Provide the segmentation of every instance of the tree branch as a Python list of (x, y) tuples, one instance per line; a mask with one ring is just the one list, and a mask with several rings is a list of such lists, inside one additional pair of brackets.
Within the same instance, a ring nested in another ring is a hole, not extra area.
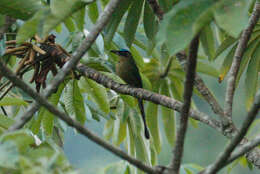
[[(131, 87), (128, 85), (120, 84), (114, 81), (108, 77), (89, 67), (82, 65), (78, 65), (77, 68), (78, 71), (85, 76), (110, 89), (114, 90), (119, 93), (124, 94), (130, 95), (137, 98), (150, 101), (156, 104), (160, 104), (161, 105), (177, 111), (180, 112), (183, 105), (183, 103), (172, 98), (152, 92), (141, 88), (135, 88)], [(219, 122), (218, 121), (199, 111), (192, 109), (191, 108), (189, 115), (194, 119), (202, 122), (212, 127), (217, 130), (221, 131), (221, 127)]]
[(232, 108), (234, 95), (235, 89), (236, 80), (240, 65), (245, 49), (249, 40), (254, 27), (258, 21), (260, 13), (260, 2), (256, 2), (255, 5), (254, 10), (250, 18), (248, 27), (244, 30), (240, 39), (237, 47), (235, 53), (234, 57), (230, 70), (227, 82), (227, 86), (225, 98), (225, 106), (224, 113), (231, 121), (232, 119)]
[[(59, 72), (54, 78), (51, 84), (47, 86), (46, 90), (43, 92), (45, 97), (47, 98), (56, 90), (59, 85), (63, 81), (67, 74), (71, 71), (73, 67), (75, 67), (80, 59), (88, 50), (94, 42), (99, 34), (101, 32), (108, 22), (113, 12), (117, 6), (120, 1), (121, 0), (111, 0), (102, 13), (96, 23), (96, 24), (90, 32), (86, 38), (75, 52), (69, 61), (63, 67)], [(40, 105), (35, 102), (28, 107), (28, 108), (19, 119), (19, 121), (14, 125), (9, 129), (12, 130), (18, 129), (22, 127), (31, 119), (33, 115), (40, 107)]]
[(188, 125), (188, 120), (190, 107), (191, 103), (191, 99), (193, 92), (193, 88), (195, 77), (196, 72), (197, 56), (199, 44), (199, 33), (191, 42), (189, 50), (189, 56), (187, 66), (187, 70), (184, 87), (184, 93), (183, 95), (184, 103), (182, 107), (180, 115), (181, 115), (180, 120), (180, 124), (178, 128), (177, 129), (177, 134), (175, 144), (175, 146), (173, 150), (173, 158), (171, 163), (170, 166), (171, 173), (176, 174), (180, 173), (179, 172), (180, 167), (183, 154), (185, 136)]
[[(224, 111), (220, 105), (215, 97), (206, 85), (201, 77), (197, 74), (196, 73), (195, 80), (195, 84), (194, 84), (196, 88), (200, 93), (205, 100), (210, 106), (213, 112), (220, 116), (221, 123), (223, 134), (227, 135), (231, 133), (236, 131), (236, 128), (234, 124), (224, 115)], [(186, 72), (187, 66), (186, 68), (187, 56), (184, 52), (180, 52), (175, 55)]]
[(214, 174), (218, 171), (224, 166), (230, 155), (235, 148), (240, 142), (246, 134), (247, 132), (247, 131), (257, 115), (258, 112), (260, 107), (260, 90), (259, 90), (255, 98), (255, 99), (254, 103), (247, 116), (245, 121), (244, 121), (242, 126), (238, 133), (237, 133), (233, 139), (223, 152), (220, 155), (214, 163), (208, 167), (204, 173), (207, 174)]
[(130, 156), (122, 150), (107, 142), (100, 138), (82, 125), (77, 121), (74, 120), (68, 115), (66, 113), (59, 110), (53, 105), (47, 101), (46, 97), (38, 93), (28, 85), (20, 79), (8, 68), (0, 61), (0, 73), (7, 78), (14, 84), (18, 87), (22, 89), (23, 91), (36, 100), (39, 104), (43, 106), (56, 116), (65, 122), (70, 126), (74, 128), (79, 132), (97, 144), (101, 146), (114, 154), (122, 159), (127, 161), (138, 168), (148, 173), (155, 174), (159, 173), (153, 168)]
[(154, 13), (158, 18), (160, 20), (164, 19), (163, 18), (164, 13), (162, 9), (160, 7), (157, 1), (155, 0), (147, 0), (147, 1), (150, 5), (153, 10)]

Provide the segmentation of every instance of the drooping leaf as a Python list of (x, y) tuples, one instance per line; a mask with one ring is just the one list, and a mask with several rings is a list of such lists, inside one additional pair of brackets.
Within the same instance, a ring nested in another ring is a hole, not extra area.
[(75, 27), (75, 23), (74, 25), (73, 21), (71, 17), (69, 17), (65, 19), (64, 22), (64, 23), (66, 27), (69, 31), (70, 32), (74, 32), (76, 28)]
[[(161, 106), (161, 114), (164, 127), (164, 131), (169, 144), (172, 146), (174, 145), (175, 139), (175, 120), (174, 111), (171, 109)], [(167, 81), (164, 80), (162, 84), (161, 85), (160, 90), (162, 95), (165, 95), (171, 97), (168, 84), (167, 85)]]
[(86, 114), (83, 97), (80, 91), (77, 80), (74, 80), (70, 81), (65, 89), (64, 98), (64, 103), (67, 111), (70, 115), (71, 116), (82, 124), (86, 121)]
[(155, 36), (157, 32), (158, 28), (158, 24), (156, 20), (156, 17), (153, 12), (148, 2), (149, 1), (145, 1), (145, 5), (144, 9), (143, 20), (144, 30), (146, 35), (149, 40), (153, 41), (155, 40)]
[(19, 19), (26, 20), (33, 16), (36, 12), (42, 8), (41, 2), (38, 0), (25, 0), (27, 1), (19, 0), (11, 0), (13, 1), (7, 0), (1, 0), (0, 3), (0, 13), (15, 18)]
[(98, 19), (99, 13), (97, 5), (97, 2), (95, 2), (93, 3), (89, 5), (88, 4), (87, 11), (88, 15), (92, 22), (95, 23), (96, 23), (97, 19)]
[(146, 112), (146, 117), (148, 128), (149, 126), (150, 133), (152, 137), (153, 143), (155, 144), (156, 152), (159, 154), (161, 150), (161, 143), (160, 134), (158, 118), (158, 106), (156, 104), (149, 102), (148, 103), (148, 104)]
[(7, 129), (14, 123), (16, 122), (11, 118), (4, 115), (0, 114), (0, 127), (6, 129)]
[(20, 105), (24, 105), (24, 106), (28, 105), (28, 103), (21, 99), (16, 97), (5, 97), (1, 100), (0, 101), (0, 106), (5, 106)]
[(203, 49), (206, 55), (207, 55), (209, 60), (213, 60), (213, 58), (215, 54), (216, 49), (215, 48), (215, 43), (214, 34), (212, 29), (210, 25), (206, 25), (208, 26), (205, 26), (202, 30), (200, 34), (200, 40), (203, 47)]
[(227, 36), (219, 46), (217, 49), (213, 59), (215, 59), (228, 48), (234, 43), (238, 40), (230, 36)]
[(106, 31), (105, 40), (106, 44), (110, 44), (113, 37), (123, 16), (132, 2), (134, 1), (130, 0), (124, 0), (120, 3), (119, 4), (117, 9), (112, 15), (110, 21), (106, 27)]
[[(246, 98), (246, 107), (248, 111), (251, 107), (253, 103), (254, 99), (258, 86), (258, 69), (260, 62), (260, 58), (259, 60), (260, 55), (260, 51), (259, 47), (258, 47), (254, 53), (253, 53), (252, 57), (249, 62), (246, 74), (245, 82)], [(258, 45), (259, 46), (259, 43)]]
[(143, 4), (144, 0), (134, 0), (133, 4), (132, 5), (129, 10), (124, 27), (124, 38), (128, 47), (130, 48), (134, 39), (137, 28), (137, 27), (139, 23), (140, 18), (143, 7)]
[(231, 0), (227, 1), (219, 1), (216, 5), (214, 12), (214, 16), (218, 25), (228, 33), (235, 38), (237, 38), (240, 33), (245, 27), (248, 23), (248, 16), (249, 18), (248, 12), (249, 4), (250, 4), (248, 0)]
[[(42, 119), (41, 122), (44, 133), (48, 136), (51, 136), (53, 131), (54, 123), (54, 115), (45, 108), (41, 108), (39, 112), (38, 118)], [(52, 94), (49, 100), (53, 105), (57, 105), (59, 101), (61, 94), (65, 86), (65, 83), (62, 83), (59, 87), (56, 93)]]
[(84, 27), (85, 19), (84, 21), (85, 17), (85, 8), (83, 8), (79, 10), (72, 15), (72, 17), (76, 23), (79, 30), (82, 31), (83, 31)]
[(205, 63), (201, 61), (198, 61), (197, 67), (197, 71), (204, 74), (209, 75), (213, 77), (217, 78), (219, 77), (219, 73), (217, 69), (209, 64), (210, 63)]
[(215, 2), (212, 0), (182, 0), (175, 6), (165, 15), (163, 20), (159, 28), (159, 31), (157, 36), (158, 44), (165, 42), (169, 50), (170, 55), (173, 55), (182, 50), (189, 44), (192, 39), (203, 26), (207, 22), (203, 19), (198, 20), (203, 13), (214, 5)]

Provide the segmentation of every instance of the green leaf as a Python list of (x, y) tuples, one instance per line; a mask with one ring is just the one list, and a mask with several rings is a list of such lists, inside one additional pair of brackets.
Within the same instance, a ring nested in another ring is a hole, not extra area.
[(227, 57), (225, 57), (220, 70), (219, 81), (221, 83), (223, 81), (227, 74), (231, 66), (234, 55), (237, 45), (238, 44), (234, 45), (227, 55), (225, 56)]
[[(246, 98), (246, 107), (248, 111), (251, 107), (253, 103), (256, 92), (258, 88), (258, 68), (260, 64), (260, 58), (259, 60), (260, 54), (260, 48), (258, 47), (257, 47), (255, 52), (253, 53), (252, 57), (249, 62), (246, 74), (245, 82)], [(258, 45), (259, 47), (259, 44)]]
[(161, 150), (160, 129), (159, 131), (158, 111), (158, 106), (156, 104), (149, 102), (148, 101), (148, 105), (146, 111), (146, 117), (148, 128), (149, 126), (150, 133), (152, 137), (152, 141), (154, 142), (157, 154), (159, 154)]
[(79, 30), (82, 31), (83, 31), (84, 27), (85, 20), (84, 22), (85, 16), (85, 8), (83, 8), (79, 10), (72, 15), (72, 17), (76, 23)]
[(34, 144), (34, 139), (31, 135), (30, 131), (26, 130), (19, 130), (14, 132), (10, 132), (3, 134), (0, 138), (0, 142), (5, 142), (10, 141), (14, 142), (17, 146), (18, 149), (20, 153), (25, 153), (28, 149), (29, 151), (30, 145)]
[(7, 129), (16, 122), (11, 118), (4, 115), (0, 114), (0, 127), (6, 129)]
[(74, 80), (70, 81), (65, 89), (64, 97), (64, 101), (66, 109), (70, 115), (71, 116), (82, 124), (84, 124), (86, 120), (86, 113), (84, 105), (84, 100), (82, 95), (78, 86), (78, 82), (77, 80)]
[(97, 19), (98, 19), (99, 13), (97, 5), (97, 2), (95, 2), (93, 3), (89, 5), (88, 4), (87, 11), (88, 15), (92, 22), (95, 23), (96, 23)]
[(156, 17), (153, 12), (148, 1), (145, 1), (145, 4), (143, 18), (143, 24), (145, 33), (148, 39), (152, 41), (153, 43), (155, 40), (155, 36), (157, 32), (158, 28), (158, 22), (156, 21)]
[(209, 60), (213, 60), (213, 58), (215, 54), (216, 49), (215, 48), (215, 43), (214, 34), (212, 29), (210, 25), (206, 25), (208, 26), (205, 26), (202, 30), (200, 34), (200, 40), (203, 47), (203, 49)]
[(217, 49), (213, 59), (215, 59), (228, 48), (234, 43), (238, 40), (237, 39), (230, 36), (227, 36), (219, 46)]
[(65, 19), (64, 22), (65, 25), (69, 32), (74, 32), (75, 30), (75, 26), (71, 17), (69, 17)]
[[(42, 126), (44, 132), (47, 136), (51, 136), (53, 131), (54, 123), (54, 115), (45, 108), (41, 108), (39, 112), (38, 118), (40, 118)], [(65, 85), (63, 82), (59, 87), (56, 93), (52, 94), (49, 100), (49, 102), (56, 106), (58, 103), (62, 92), (65, 86)]]
[(5, 106), (20, 105), (18, 106), (22, 105), (26, 106), (29, 104), (23, 100), (19, 98), (13, 97), (5, 97), (1, 100), (0, 101), (0, 106)]
[(215, 8), (214, 15), (215, 18), (218, 25), (223, 29), (230, 35), (234, 37), (238, 37), (241, 32), (245, 27), (248, 23), (248, 16), (249, 1), (247, 0), (230, 0), (228, 1), (221, 1), (217, 3)]
[(120, 2), (117, 8), (117, 9), (112, 15), (110, 19), (110, 21), (106, 27), (105, 43), (110, 44), (113, 37), (123, 16), (132, 2), (134, 1), (130, 0), (122, 0), (124, 1)]
[(134, 39), (137, 28), (143, 7), (143, 4), (144, 0), (134, 0), (134, 1), (132, 5), (129, 10), (124, 27), (124, 38), (128, 47), (130, 48)]
[[(171, 109), (161, 106), (161, 114), (164, 127), (164, 131), (167, 139), (170, 145), (173, 146), (175, 141), (175, 118), (174, 111)], [(162, 95), (167, 95), (165, 96), (171, 97), (170, 94), (169, 87), (166, 80), (165, 79), (161, 85), (160, 90)]]
[[(200, 20), (201, 15), (210, 8), (216, 2), (213, 0), (182, 0), (168, 12), (164, 17), (164, 19), (159, 27), (159, 31), (157, 36), (158, 44), (165, 42), (169, 50), (170, 55), (173, 55), (187, 47), (192, 39), (203, 26), (205, 22), (202, 17)], [(197, 25), (196, 22), (200, 22)]]
[(237, 77), (236, 82), (236, 86), (238, 85), (240, 80), (241, 76), (243, 73), (248, 63), (248, 62), (251, 58), (253, 54), (257, 48), (259, 41), (259, 39), (260, 38), (256, 39), (253, 41), (249, 43), (248, 47), (247, 47), (245, 52), (241, 61), (240, 66)]
[(219, 77), (219, 73), (217, 69), (209, 64), (210, 63), (205, 63), (201, 61), (198, 61), (197, 68), (197, 72), (199, 72), (213, 77), (217, 78)]
[(42, 8), (41, 2), (38, 0), (25, 0), (27, 1), (21, 0), (11, 0), (13, 1), (7, 0), (1, 0), (0, 3), (0, 13), (15, 18), (19, 19), (26, 20), (33, 16), (34, 14), (35, 13)]
[(106, 114), (108, 114), (110, 111), (110, 106), (106, 90), (106, 88), (99, 84), (94, 81), (87, 78), (85, 78), (85, 85), (87, 92), (91, 97), (98, 105), (101, 110)]
[(143, 68), (144, 66), (144, 62), (143, 58), (140, 54), (138, 50), (133, 46), (130, 48), (130, 50), (134, 59), (136, 63), (139, 68), (139, 70)]

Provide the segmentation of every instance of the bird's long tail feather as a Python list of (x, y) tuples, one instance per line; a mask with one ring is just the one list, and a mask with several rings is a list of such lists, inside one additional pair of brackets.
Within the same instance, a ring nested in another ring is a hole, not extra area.
[(149, 131), (146, 123), (145, 112), (144, 111), (143, 100), (142, 99), (138, 99), (138, 103), (139, 107), (142, 117), (144, 126), (144, 130), (145, 136), (148, 140), (150, 137)]

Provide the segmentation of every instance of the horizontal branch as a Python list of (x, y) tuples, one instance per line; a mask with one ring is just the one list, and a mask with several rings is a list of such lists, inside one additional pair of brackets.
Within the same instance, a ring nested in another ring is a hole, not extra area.
[[(77, 70), (82, 74), (87, 77), (106, 87), (122, 94), (125, 94), (130, 95), (137, 98), (147, 100), (152, 102), (156, 104), (160, 104), (161, 105), (177, 111), (180, 112), (183, 105), (183, 103), (172, 98), (149, 91), (141, 88), (135, 88), (131, 87), (128, 85), (120, 84), (114, 81), (108, 77), (93, 69), (89, 67), (85, 66), (81, 64), (77, 66)], [(194, 119), (204, 123), (212, 127), (217, 130), (221, 131), (221, 127), (219, 122), (216, 120), (201, 112), (194, 109), (190, 109), (190, 111), (189, 115)]]
[(0, 61), (0, 73), (8, 79), (14, 84), (18, 87), (20, 88), (31, 97), (35, 99), (39, 104), (43, 106), (52, 113), (59, 118), (65, 122), (70, 126), (74, 128), (80, 133), (88, 138), (97, 144), (101, 146), (124, 160), (128, 161), (129, 163), (146, 172), (152, 174), (157, 174), (158, 172), (153, 168), (134, 158), (130, 156), (122, 150), (107, 142), (93, 133), (88, 129), (82, 125), (77, 121), (73, 120), (68, 114), (59, 110), (55, 106), (48, 102), (46, 98), (42, 95), (38, 93), (32, 88), (23, 81), (16, 76), (11, 70), (4, 65), (2, 61)]

